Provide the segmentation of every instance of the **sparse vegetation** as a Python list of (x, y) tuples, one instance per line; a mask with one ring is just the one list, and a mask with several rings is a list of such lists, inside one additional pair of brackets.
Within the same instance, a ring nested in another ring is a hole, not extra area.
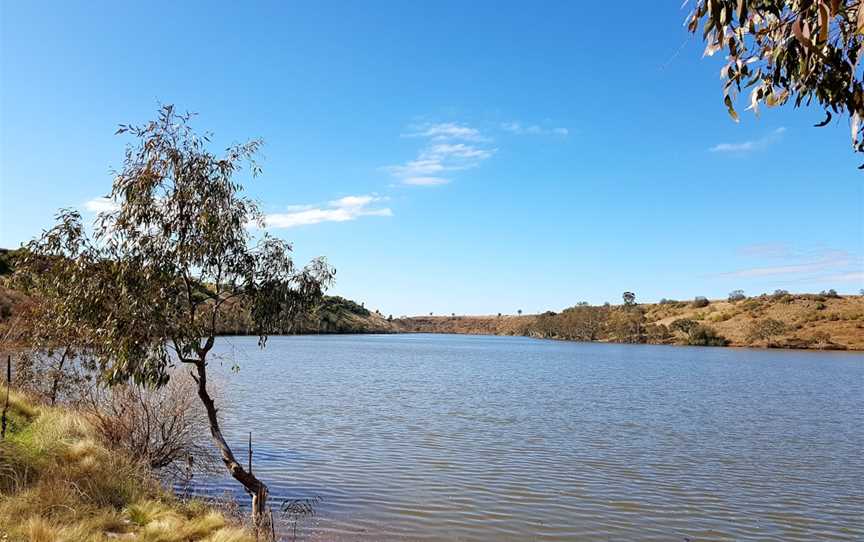
[(85, 415), (78, 411), (57, 407), (42, 406), (18, 392), (11, 395), (11, 424), (5, 440), (0, 441), (0, 540), (43, 542), (106, 542), (119, 539), (171, 542), (203, 541), (216, 542), (250, 542), (255, 539), (242, 526), (232, 523), (220, 512), (201, 502), (181, 502), (160, 488), (145, 466), (126, 455), (108, 447)]
[[(733, 302), (726, 300), (709, 301), (706, 307), (695, 307), (692, 302), (672, 302), (636, 305), (634, 294), (633, 304), (591, 306), (581, 302), (556, 314), (550, 311), (539, 315), (523, 315), (518, 319), (504, 316), (474, 317), (469, 316), (429, 318), (422, 317), (394, 320), (394, 327), (401, 331), (516, 335), (584, 341), (627, 342), (643, 342), (659, 344), (682, 344), (784, 347), (788, 348), (851, 349), (864, 349), (864, 327), (859, 322), (864, 319), (864, 300), (859, 295), (833, 298), (818, 294), (783, 294), (778, 297), (766, 294)], [(780, 322), (785, 326), (780, 334), (771, 334), (770, 340), (750, 337), (753, 323), (767, 318)], [(694, 332), (699, 325), (705, 328)]]
[(702, 325), (700, 324), (691, 329), (688, 334), (687, 343), (688, 345), (697, 346), (725, 346), (728, 344), (728, 340), (724, 337), (720, 335), (712, 328), (706, 325)]
[(734, 290), (730, 293), (728, 297), (728, 301), (733, 303), (739, 301), (745, 300), (746, 296), (743, 291), (744, 290)]
[(703, 308), (709, 306), (710, 302), (706, 297), (702, 296), (697, 296), (692, 303), (692, 306), (696, 308)]
[(751, 325), (746, 339), (752, 342), (761, 341), (770, 341), (782, 334), (786, 331), (787, 327), (783, 322), (772, 318), (764, 318), (754, 321)]

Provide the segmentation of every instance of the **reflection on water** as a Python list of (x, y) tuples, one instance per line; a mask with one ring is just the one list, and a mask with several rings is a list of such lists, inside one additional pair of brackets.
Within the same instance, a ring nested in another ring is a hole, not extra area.
[[(241, 457), (250, 429), (254, 435), (255, 473), (269, 484), (275, 507), (289, 499), (309, 499), (315, 513), (294, 519), (301, 540), (760, 540), (864, 540), (864, 431), (860, 421), (864, 406), (864, 357), (858, 354), (567, 343), (519, 338), (431, 335), (271, 337), (266, 350), (258, 350), (255, 338), (225, 338), (216, 347), (224, 355), (222, 395), (229, 398), (223, 425)], [(219, 493), (228, 488), (246, 502), (237, 485), (225, 476), (198, 482), (197, 490)], [(229, 373), (234, 360), (242, 366), (238, 375)]]

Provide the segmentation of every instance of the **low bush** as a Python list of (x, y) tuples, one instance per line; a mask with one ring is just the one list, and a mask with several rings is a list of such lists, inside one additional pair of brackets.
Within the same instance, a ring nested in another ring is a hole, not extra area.
[(727, 346), (729, 342), (726, 338), (719, 334), (711, 327), (704, 325), (698, 325), (689, 332), (687, 344), (694, 346)]
[(735, 290), (729, 293), (728, 300), (729, 302), (733, 302), (741, 301), (746, 299), (746, 295), (744, 294), (743, 290)]
[(701, 308), (706, 307), (710, 304), (710, 302), (706, 297), (702, 296), (697, 296), (692, 303), (692, 306), (697, 308)]
[(103, 441), (116, 449), (173, 479), (185, 477), (195, 472), (210, 471), (217, 465), (218, 459), (210, 442), (206, 413), (197, 397), (194, 383), (180, 373), (163, 387), (155, 390), (132, 385), (119, 385), (108, 389), (96, 388), (92, 390), (86, 409)]
[(747, 337), (748, 341), (753, 342), (762, 340), (769, 341), (773, 338), (782, 334), (787, 330), (786, 324), (778, 320), (770, 318), (764, 318), (754, 321), (751, 325)]

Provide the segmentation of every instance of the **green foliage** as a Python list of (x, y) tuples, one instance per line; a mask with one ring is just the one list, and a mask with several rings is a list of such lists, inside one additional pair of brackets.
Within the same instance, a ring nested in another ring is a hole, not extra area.
[(784, 333), (787, 329), (786, 325), (781, 321), (771, 318), (763, 318), (753, 322), (750, 327), (747, 337), (748, 341), (757, 341), (761, 340), (770, 341), (771, 339)]
[(691, 319), (677, 319), (670, 324), (670, 330), (680, 332), (685, 334), (689, 334), (692, 330), (698, 326), (697, 322)]
[(816, 126), (828, 125), (833, 114), (849, 114), (853, 148), (858, 152), (864, 151), (864, 128), (861, 121), (864, 116), (864, 88), (859, 67), (860, 55), (864, 42), (860, 30), (864, 24), (864, 8), (859, 0), (696, 0), (695, 7), (687, 21), (688, 31), (695, 33), (702, 27), (701, 35), (706, 43), (705, 55), (710, 55), (723, 50), (728, 60), (720, 72), (724, 79), (724, 103), (733, 119), (739, 121), (734, 104), (741, 90), (750, 89), (749, 108), (757, 112), (760, 103), (771, 107), (785, 104), (791, 100), (796, 108), (814, 102), (826, 111), (826, 118)]
[(368, 316), (372, 313), (363, 306), (351, 300), (338, 296), (324, 296), (319, 306), (319, 310), (331, 312), (343, 312), (363, 316)]
[(729, 294), (728, 299), (729, 302), (735, 302), (745, 300), (746, 296), (743, 291), (744, 290), (734, 290)]
[(0, 276), (11, 274), (14, 269), (14, 263), (16, 252), (8, 249), (0, 249)]
[(45, 328), (58, 327), (97, 360), (103, 378), (111, 383), (133, 380), (137, 383), (164, 385), (172, 355), (183, 361), (201, 360), (211, 348), (219, 319), (228, 300), (247, 309), (262, 346), (268, 334), (279, 330), (319, 300), (323, 288), (334, 274), (321, 259), (303, 269), (296, 269), (290, 257), (291, 245), (265, 235), (253, 246), (246, 226), (262, 219), (255, 203), (241, 195), (242, 186), (233, 179), (247, 163), (255, 176), (259, 170), (254, 158), (262, 142), (255, 140), (230, 147), (221, 158), (206, 151), (207, 139), (194, 133), (188, 123), (190, 116), (177, 114), (170, 105), (160, 109), (157, 119), (139, 127), (122, 125), (118, 133), (130, 133), (138, 144), (127, 148), (122, 170), (116, 173), (109, 197), (117, 208), (99, 215), (95, 227), (95, 240), (89, 238), (76, 211), (61, 210), (56, 225), (28, 245), (29, 254), (19, 260), (16, 275), (19, 284), (41, 299), (36, 320)]
[(692, 303), (692, 306), (696, 308), (700, 308), (707, 307), (710, 303), (710, 301), (705, 297), (701, 296), (697, 296)]
[(635, 305), (636, 295), (632, 292), (627, 291), (622, 294), (622, 298), (625, 306), (631, 306)]
[(606, 325), (607, 331), (620, 342), (631, 343), (640, 343), (645, 342), (645, 322), (644, 311), (632, 304), (609, 312), (609, 316)]
[(689, 331), (687, 344), (694, 346), (726, 346), (729, 342), (726, 338), (719, 334), (711, 327), (704, 325), (698, 325)]

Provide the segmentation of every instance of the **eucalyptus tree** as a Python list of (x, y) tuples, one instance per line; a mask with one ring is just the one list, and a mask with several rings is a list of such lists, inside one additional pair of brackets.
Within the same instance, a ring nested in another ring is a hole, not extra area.
[(826, 126), (834, 114), (849, 115), (852, 144), (855, 151), (864, 153), (864, 85), (859, 64), (864, 40), (864, 3), (859, 0), (697, 0), (686, 24), (691, 34), (700, 31), (706, 44), (705, 55), (712, 55), (723, 50), (727, 56), (720, 75), (724, 78), (724, 102), (734, 121), (739, 119), (734, 105), (738, 94), (749, 87), (749, 109), (757, 111), (760, 104), (773, 107), (791, 102), (795, 108), (814, 103), (825, 111), (826, 118), (815, 126)]
[(113, 208), (98, 215), (92, 235), (88, 234), (77, 211), (61, 210), (56, 225), (31, 243), (16, 272), (17, 279), (43, 300), (42, 325), (60, 324), (76, 328), (74, 343), (86, 346), (103, 382), (109, 385), (129, 382), (158, 387), (167, 383), (172, 365), (187, 366), (205, 410), (211, 436), (227, 470), (252, 497), (252, 513), (256, 526), (264, 518), (268, 487), (240, 463), (223, 435), (216, 404), (208, 386), (208, 362), (218, 331), (218, 322), (227, 310), (247, 310), (262, 349), (269, 334), (282, 332), (319, 300), (335, 274), (323, 259), (315, 259), (303, 268), (294, 267), (290, 244), (265, 234), (254, 240), (249, 226), (263, 224), (263, 217), (254, 202), (244, 196), (235, 176), (246, 170), (254, 177), (261, 171), (255, 160), (262, 142), (255, 140), (230, 146), (220, 157), (208, 151), (209, 136), (197, 134), (189, 125), (190, 116), (165, 105), (154, 120), (142, 125), (121, 125), (117, 133), (133, 136), (121, 168), (115, 175), (109, 199)]
[(631, 307), (635, 306), (636, 295), (632, 292), (627, 291), (622, 294), (623, 303), (625, 307)]

